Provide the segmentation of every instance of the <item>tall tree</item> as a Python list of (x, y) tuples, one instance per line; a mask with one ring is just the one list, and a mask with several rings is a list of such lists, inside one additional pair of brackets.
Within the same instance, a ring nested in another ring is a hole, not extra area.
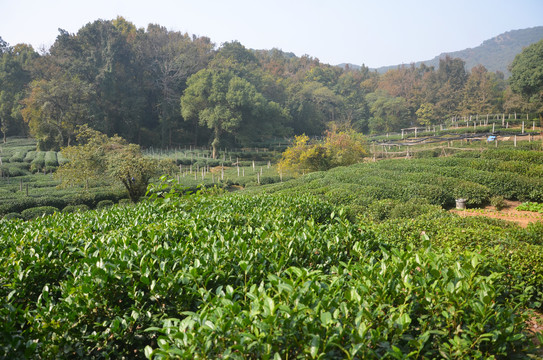
[(208, 38), (191, 37), (187, 34), (170, 31), (158, 25), (149, 24), (145, 33), (141, 36), (137, 45), (138, 60), (145, 71), (151, 85), (151, 91), (155, 94), (152, 105), (157, 111), (158, 120), (160, 125), (161, 141), (163, 146), (172, 145), (174, 133), (182, 124), (182, 120), (178, 105), (180, 96), (185, 88), (188, 77), (207, 66), (212, 54), (213, 45)]
[(379, 91), (368, 94), (366, 98), (370, 106), (372, 117), (369, 121), (369, 128), (370, 132), (375, 133), (398, 131), (402, 128), (409, 126), (411, 117), (408, 105), (405, 99), (401, 97), (394, 97), (383, 91)]
[(501, 98), (504, 88), (502, 82), (495, 73), (489, 73), (485, 67), (480, 64), (472, 69), (464, 88), (464, 94), (462, 104), (462, 111), (465, 115), (474, 114), (483, 114), (487, 113), (498, 112), (501, 102)]
[(23, 134), (24, 128), (21, 112), (21, 102), (25, 95), (25, 88), (31, 80), (31, 63), (38, 55), (30, 46), (23, 44), (19, 44), (12, 48), (0, 38), (0, 131), (3, 135), (4, 144), (8, 134)]
[(440, 59), (439, 67), (436, 73), (437, 87), (437, 98), (435, 104), (435, 110), (438, 115), (442, 117), (448, 117), (454, 115), (459, 112), (463, 93), (464, 86), (468, 77), (465, 67), (465, 62), (458, 58), (452, 58), (447, 55), (444, 59)]
[(134, 53), (134, 43), (138, 31), (134, 25), (121, 18), (114, 20), (98, 20), (84, 26), (74, 35), (62, 30), (50, 50), (51, 57), (55, 60), (61, 70), (58, 76), (75, 76), (82, 81), (92, 85), (94, 92), (88, 104), (92, 107), (93, 119), (93, 127), (111, 135), (117, 133), (132, 141), (137, 141), (144, 111), (145, 103), (145, 96), (142, 84), (142, 72), (137, 68)]
[[(204, 69), (192, 76), (188, 81), (188, 86), (181, 98), (181, 113), (186, 120), (197, 119), (200, 125), (207, 127), (213, 131), (213, 138), (211, 144), (213, 151), (213, 158), (216, 158), (218, 150), (224, 135), (230, 134), (239, 140), (246, 140), (238, 136), (247, 132), (247, 127), (254, 126), (260, 122), (266, 123), (275, 120), (269, 118), (268, 113), (275, 112), (281, 117), (281, 109), (277, 104), (267, 101), (264, 97), (252, 84), (236, 75), (232, 71), (212, 70)], [(260, 127), (261, 131), (267, 127)]]
[(93, 93), (92, 86), (75, 76), (71, 77), (67, 75), (61, 78), (55, 78), (51, 80), (36, 80), (31, 84), (29, 96), (24, 99), (24, 107), (22, 114), (25, 122), (29, 125), (31, 133), (38, 141), (38, 148), (42, 150), (58, 149), (62, 146), (69, 146), (74, 136), (76, 127), (91, 122), (92, 115), (88, 103)]
[(510, 68), (512, 74), (509, 80), (512, 90), (516, 93), (520, 94), (531, 104), (532, 110), (538, 112), (541, 121), (543, 122), (543, 40), (529, 46), (516, 56)]

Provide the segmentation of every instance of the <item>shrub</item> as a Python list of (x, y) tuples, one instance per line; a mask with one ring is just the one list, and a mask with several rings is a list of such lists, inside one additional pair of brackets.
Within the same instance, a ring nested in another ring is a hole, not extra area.
[(7, 176), (12, 177), (23, 176), (28, 174), (28, 171), (19, 166), (18, 167), (19, 163), (8, 163), (8, 164), (0, 166), (0, 171), (3, 175), (4, 177)]
[(132, 204), (133, 203), (129, 200), (131, 199), (122, 198), (124, 199), (120, 199), (118, 203), (119, 206), (128, 206)]
[(40, 151), (38, 153), (37, 151), (35, 158), (32, 160), (31, 165), (31, 171), (34, 172), (38, 172), (42, 170), (45, 166), (45, 156), (46, 152)]
[(440, 153), (438, 150), (432, 149), (434, 150), (426, 150), (418, 151), (414, 153), (414, 158), (430, 158), (437, 157), (441, 154)]
[(467, 181), (462, 181), (458, 183), (453, 191), (454, 197), (457, 199), (466, 199), (466, 205), (472, 207), (479, 207), (484, 205), (488, 203), (490, 198), (490, 191), (486, 186), (471, 182)]
[(59, 164), (57, 158), (57, 153), (54, 151), (48, 151), (45, 153), (45, 157), (44, 159), (46, 168), (47, 167), (57, 167)]
[(401, 202), (396, 205), (390, 212), (390, 219), (399, 218), (410, 219), (415, 218), (424, 214), (438, 212), (442, 210), (441, 206), (437, 205), (433, 205), (429, 203), (427, 199), (421, 198), (413, 198), (405, 202)]
[(57, 159), (58, 165), (62, 165), (67, 163), (70, 161), (61, 153), (63, 152), (58, 152), (57, 155)]
[(27, 152), (24, 158), (24, 162), (31, 163), (36, 157), (37, 151), (33, 150)]
[(114, 205), (114, 202), (111, 200), (102, 200), (98, 202), (96, 206), (97, 209), (102, 209), (110, 207)]
[(25, 153), (21, 151), (16, 151), (11, 157), (9, 161), (11, 162), (9, 163), (14, 163), (23, 162)]
[(44, 215), (50, 215), (56, 212), (59, 212), (59, 209), (55, 207), (49, 206), (41, 206), (39, 207), (35, 207), (24, 210), (21, 212), (21, 216), (26, 220), (28, 220), (43, 216)]
[(3, 218), (7, 220), (16, 219), (23, 219), (23, 216), (21, 214), (14, 212), (5, 214)]
[(504, 196), (495, 195), (496, 196), (492, 196), (490, 200), (490, 204), (496, 208), (496, 210), (500, 211), (507, 206), (503, 197)]
[(309, 139), (306, 135), (297, 136), (294, 144), (285, 150), (278, 165), (279, 169), (290, 170), (300, 173), (304, 172), (321, 171), (340, 166), (346, 166), (361, 162), (368, 154), (366, 147), (366, 142), (362, 135), (351, 129), (346, 131), (338, 131), (338, 128), (327, 132), (325, 141), (321, 143), (310, 144)]
[(370, 219), (374, 221), (382, 221), (388, 219), (392, 210), (393, 210), (397, 203), (396, 201), (389, 199), (377, 201), (368, 206), (367, 212), (366, 212)]
[(70, 213), (87, 211), (90, 209), (87, 205), (83, 204), (79, 204), (81, 205), (69, 205), (63, 208), (62, 212), (65, 213)]
[(260, 178), (260, 184), (263, 185), (277, 183), (281, 181), (280, 176), (264, 176)]

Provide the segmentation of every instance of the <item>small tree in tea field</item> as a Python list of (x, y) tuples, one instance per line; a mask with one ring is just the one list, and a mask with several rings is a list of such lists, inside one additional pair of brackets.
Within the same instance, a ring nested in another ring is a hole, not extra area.
[(297, 172), (308, 171), (324, 171), (337, 166), (346, 166), (361, 162), (368, 153), (366, 149), (366, 141), (363, 135), (351, 129), (339, 131), (337, 127), (333, 127), (332, 129), (327, 131), (325, 141), (312, 144), (306, 135), (296, 136), (294, 144), (285, 150), (279, 163), (280, 170), (289, 170)]
[(121, 182), (127, 191), (131, 201), (136, 202), (145, 195), (150, 179), (164, 171), (168, 171), (174, 167), (172, 163), (164, 161), (158, 162), (144, 157), (138, 145), (128, 143), (119, 136), (111, 137), (82, 125), (79, 129), (77, 136), (78, 145), (63, 148), (62, 153), (70, 161), (61, 165), (57, 171), (56, 177), (62, 179), (64, 186), (71, 182), (84, 183), (89, 180), (111, 180), (117, 182)]

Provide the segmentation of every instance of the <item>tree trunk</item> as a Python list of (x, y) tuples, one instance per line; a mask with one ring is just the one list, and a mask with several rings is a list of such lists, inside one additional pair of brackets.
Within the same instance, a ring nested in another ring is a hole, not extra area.
[(217, 155), (217, 149), (219, 145), (220, 141), (220, 131), (218, 126), (217, 125), (214, 129), (214, 133), (215, 133), (214, 139), (212, 143), (212, 158), (215, 159), (216, 159)]

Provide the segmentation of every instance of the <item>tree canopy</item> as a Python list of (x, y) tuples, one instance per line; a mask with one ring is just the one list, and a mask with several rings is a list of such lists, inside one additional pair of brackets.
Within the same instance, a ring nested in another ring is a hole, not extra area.
[(307, 135), (303, 134), (299, 136), (295, 136), (295, 140), (292, 145), (287, 148), (283, 154), (278, 166), (281, 171), (292, 171), (296, 173), (319, 171), (324, 171), (334, 167), (351, 165), (362, 161), (368, 155), (366, 139), (359, 133), (350, 128), (341, 130), (333, 124), (331, 129), (326, 131), (326, 138), (322, 141), (312, 143)]
[(62, 180), (64, 186), (73, 183), (88, 183), (89, 181), (106, 180), (117, 182), (122, 184), (128, 192), (129, 198), (136, 203), (146, 192), (149, 182), (152, 177), (172, 170), (175, 166), (168, 161), (160, 162), (144, 157), (139, 146), (135, 144), (130, 144), (118, 136), (111, 137), (83, 125), (77, 130), (76, 140), (79, 144), (63, 147), (62, 153), (69, 161), (61, 165), (54, 176)]
[(543, 121), (543, 40), (542, 40), (524, 49), (521, 53), (516, 56), (511, 66), (512, 75), (510, 79), (511, 89), (525, 98), (539, 114)]
[(38, 139), (40, 150), (56, 149), (71, 144), (76, 126), (84, 124), (111, 137), (117, 134), (129, 142), (145, 146), (165, 147), (170, 146), (242, 147), (288, 135), (319, 136), (333, 122), (366, 133), (395, 132), (404, 127), (437, 124), (453, 116), (512, 111), (540, 111), (541, 43), (530, 46), (512, 64), (511, 88), (502, 73), (491, 73), (481, 65), (469, 70), (460, 58), (443, 57), (436, 66), (401, 66), (381, 75), (362, 66), (358, 69), (342, 68), (325, 64), (308, 55), (298, 56), (278, 50), (252, 50), (235, 41), (216, 46), (209, 38), (169, 30), (155, 23), (141, 29), (122, 17), (111, 20), (96, 20), (85, 25), (73, 34), (61, 29), (53, 45), (41, 55), (25, 44), (10, 45), (0, 39), (0, 132), (5, 136), (30, 134)]

